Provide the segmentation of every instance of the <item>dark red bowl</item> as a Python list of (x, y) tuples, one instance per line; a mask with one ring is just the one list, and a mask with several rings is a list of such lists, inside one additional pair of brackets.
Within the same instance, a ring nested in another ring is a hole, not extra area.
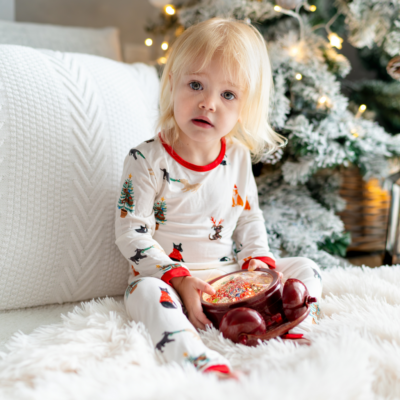
[(268, 269), (260, 268), (255, 271), (249, 271), (245, 270), (237, 271), (216, 278), (208, 282), (210, 285), (215, 286), (222, 282), (231, 275), (238, 274), (245, 276), (247, 274), (266, 274), (273, 279), (266, 288), (256, 295), (233, 302), (223, 303), (210, 303), (203, 298), (208, 296), (203, 293), (201, 299), (203, 310), (206, 315), (216, 328), (218, 329), (222, 318), (229, 310), (241, 307), (247, 307), (255, 310), (259, 312), (267, 323), (271, 318), (272, 316), (283, 312), (282, 295), (282, 282), (280, 276), (275, 271)]

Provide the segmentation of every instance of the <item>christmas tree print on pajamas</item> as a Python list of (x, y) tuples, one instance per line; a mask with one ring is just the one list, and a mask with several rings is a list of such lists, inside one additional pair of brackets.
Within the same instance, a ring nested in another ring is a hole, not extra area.
[(128, 212), (133, 214), (134, 208), (134, 194), (132, 180), (131, 181), (132, 175), (130, 174), (128, 179), (124, 182), (118, 204), (118, 207), (121, 211), (121, 218), (125, 218)]
[(161, 200), (155, 202), (153, 207), (155, 219), (156, 221), (156, 230), (158, 230), (160, 224), (164, 225), (167, 221), (166, 217), (167, 207), (164, 197), (162, 197)]

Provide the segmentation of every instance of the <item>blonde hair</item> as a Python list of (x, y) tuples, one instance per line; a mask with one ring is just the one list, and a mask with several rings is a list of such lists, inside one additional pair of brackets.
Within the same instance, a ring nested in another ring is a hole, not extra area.
[(157, 131), (162, 131), (164, 141), (173, 146), (179, 135), (179, 128), (174, 117), (173, 92), (176, 86), (174, 84), (172, 93), (169, 84), (169, 73), (177, 80), (193, 66), (195, 59), (204, 61), (196, 72), (200, 72), (206, 67), (216, 52), (220, 53), (224, 73), (228, 75), (232, 82), (239, 82), (245, 89), (241, 119), (225, 137), (229, 139), (234, 137), (251, 151), (253, 162), (258, 162), (268, 148), (268, 154), (275, 152), (279, 147), (286, 145), (287, 139), (274, 131), (269, 122), (269, 106), (273, 91), (272, 73), (265, 40), (256, 28), (246, 23), (230, 18), (212, 18), (190, 27), (181, 34), (170, 48), (167, 61), (162, 74), (160, 88), (160, 114), (157, 124)]

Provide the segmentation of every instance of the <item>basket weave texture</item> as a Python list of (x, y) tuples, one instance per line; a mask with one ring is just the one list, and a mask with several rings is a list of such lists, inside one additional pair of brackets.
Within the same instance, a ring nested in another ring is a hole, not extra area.
[(345, 225), (345, 230), (351, 232), (352, 241), (346, 251), (383, 251), (385, 248), (386, 234), (390, 204), (390, 193), (382, 189), (378, 179), (372, 179), (368, 181), (363, 180), (360, 172), (357, 167), (352, 167), (341, 170), (342, 181), (339, 192), (340, 196), (346, 201), (346, 209), (338, 213)]

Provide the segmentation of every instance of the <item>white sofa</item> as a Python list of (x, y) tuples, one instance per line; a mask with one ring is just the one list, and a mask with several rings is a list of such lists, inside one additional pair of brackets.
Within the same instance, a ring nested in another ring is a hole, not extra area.
[[(122, 296), (127, 283), (128, 262), (123, 258), (115, 244), (114, 221), (114, 209), (124, 158), (130, 148), (154, 135), (154, 122), (158, 112), (159, 77), (155, 67), (140, 63), (128, 64), (113, 60), (115, 40), (101, 42), (106, 48), (98, 48), (99, 39), (104, 38), (104, 30), (86, 32), (82, 30), (79, 54), (10, 44), (0, 44), (0, 345), (4, 344), (10, 335), (19, 329), (27, 334), (41, 324), (59, 320), (62, 312), (71, 309), (78, 301), (107, 296)], [(13, 24), (0, 22), (0, 33), (12, 32), (9, 42), (18, 41)], [(17, 24), (26, 41), (30, 24)], [(84, 42), (88, 52), (112, 55), (108, 58), (91, 54), (82, 54)], [(59, 37), (70, 38), (62, 27)], [(44, 42), (38, 43), (36, 37), (34, 45), (46, 47)], [(50, 29), (53, 36), (57, 34), (57, 26)], [(8, 42), (5, 33), (0, 42)], [(73, 39), (77, 44), (79, 29)], [(49, 32), (49, 27), (43, 25), (43, 30)], [(65, 47), (71, 49), (71, 42)]]

